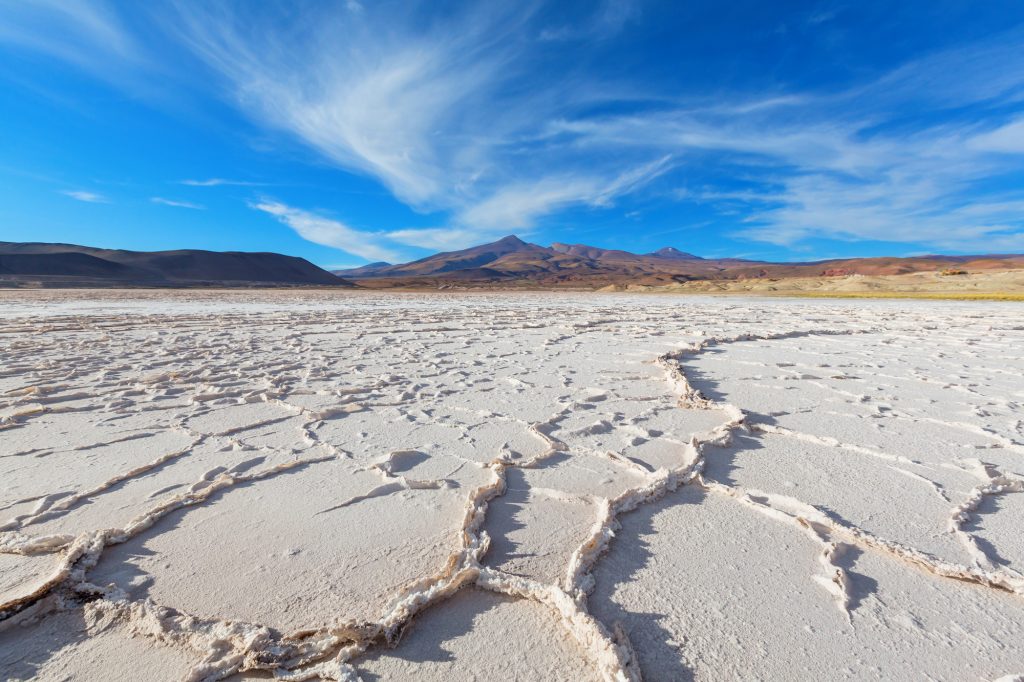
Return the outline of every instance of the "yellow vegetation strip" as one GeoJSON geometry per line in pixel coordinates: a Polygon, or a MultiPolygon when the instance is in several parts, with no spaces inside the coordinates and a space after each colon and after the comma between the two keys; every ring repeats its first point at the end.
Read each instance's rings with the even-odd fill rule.
{"type": "Polygon", "coordinates": [[[774,292],[743,292],[758,295],[785,296],[821,298],[894,298],[917,299],[946,300],[1020,301],[1024,301],[1024,292],[1015,293],[1003,292],[875,292],[803,291],[776,291],[774,292]]]}

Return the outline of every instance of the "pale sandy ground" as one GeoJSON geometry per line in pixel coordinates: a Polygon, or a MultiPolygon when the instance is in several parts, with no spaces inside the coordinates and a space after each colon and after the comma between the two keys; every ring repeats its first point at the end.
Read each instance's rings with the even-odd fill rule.
{"type": "Polygon", "coordinates": [[[53,680],[184,679],[484,680],[889,679],[992,680],[1024,674],[1024,310],[1015,303],[729,299],[570,294],[379,294],[324,292],[35,292],[0,293],[0,678],[53,680]]]}
{"type": "Polygon", "coordinates": [[[1024,300],[1024,269],[1005,271],[981,271],[958,275],[943,275],[937,272],[923,272],[900,275],[855,275],[827,277],[761,278],[734,280],[702,280],[662,286],[618,285],[607,287],[606,291],[698,293],[742,293],[762,295],[815,295],[884,296],[986,297],[1024,300]]]}

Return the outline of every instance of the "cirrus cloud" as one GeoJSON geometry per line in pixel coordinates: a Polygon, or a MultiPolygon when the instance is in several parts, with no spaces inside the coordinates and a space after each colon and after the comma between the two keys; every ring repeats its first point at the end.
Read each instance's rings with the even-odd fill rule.
{"type": "Polygon", "coordinates": [[[153,203],[173,207],[184,208],[196,210],[205,210],[205,206],[190,202],[178,200],[173,200],[160,197],[151,197],[150,201],[153,203]]]}
{"type": "Polygon", "coordinates": [[[64,195],[82,202],[91,203],[110,203],[106,197],[100,194],[91,191],[79,190],[65,190],[60,192],[64,195]]]}
{"type": "Polygon", "coordinates": [[[293,230],[304,239],[322,245],[336,248],[372,261],[392,261],[400,258],[394,251],[376,243],[378,235],[354,229],[337,220],[328,218],[275,201],[264,200],[250,204],[251,208],[270,215],[293,230]]]}

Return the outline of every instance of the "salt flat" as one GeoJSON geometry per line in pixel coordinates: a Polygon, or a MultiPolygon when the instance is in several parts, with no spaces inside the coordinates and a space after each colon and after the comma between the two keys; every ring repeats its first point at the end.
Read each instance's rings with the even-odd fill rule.
{"type": "Polygon", "coordinates": [[[650,679],[1017,679],[1024,669],[1024,311],[1014,303],[781,300],[594,294],[382,294],[313,291],[155,292],[0,292],[0,672],[4,679],[650,679]]]}

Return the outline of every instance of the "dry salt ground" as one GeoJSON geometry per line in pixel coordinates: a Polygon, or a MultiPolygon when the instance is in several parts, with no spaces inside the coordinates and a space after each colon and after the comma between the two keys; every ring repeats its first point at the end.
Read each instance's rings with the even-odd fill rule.
{"type": "Polygon", "coordinates": [[[574,294],[390,294],[310,292],[42,292],[0,293],[0,675],[3,679],[354,680],[1018,679],[1024,665],[1024,310],[1017,304],[872,301],[856,302],[574,294]]]}

